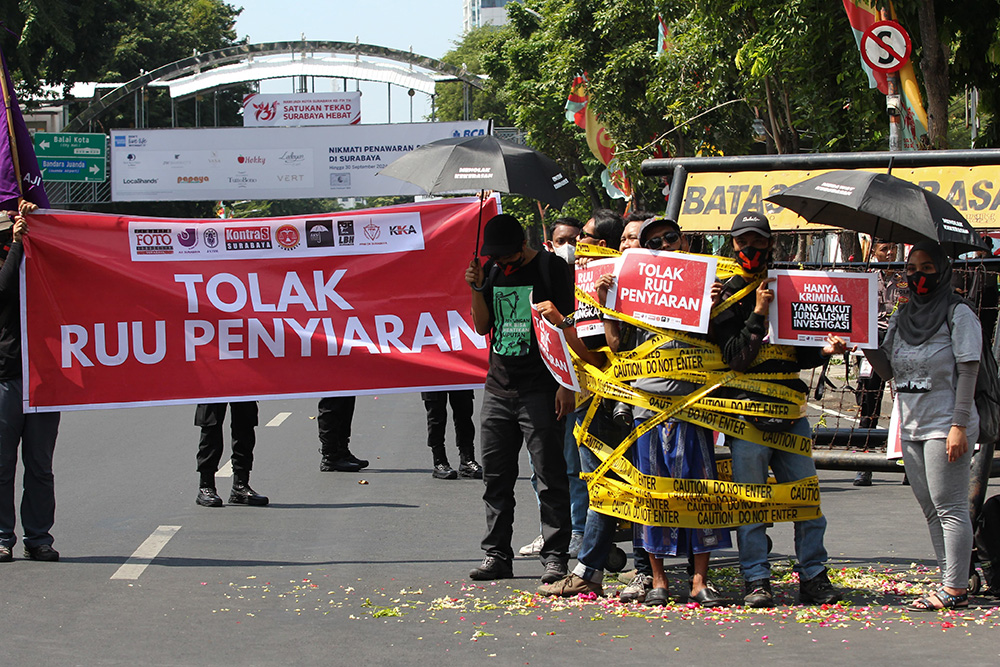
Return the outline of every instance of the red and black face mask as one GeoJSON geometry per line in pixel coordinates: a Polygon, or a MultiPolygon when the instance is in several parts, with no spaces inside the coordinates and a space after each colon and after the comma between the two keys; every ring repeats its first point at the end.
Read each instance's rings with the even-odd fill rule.
{"type": "Polygon", "coordinates": [[[767,261],[768,251],[764,250],[748,245],[737,252],[737,259],[744,270],[751,273],[755,273],[766,267],[767,261]]]}
{"type": "Polygon", "coordinates": [[[907,276],[907,282],[910,293],[917,295],[925,295],[933,291],[939,283],[940,278],[940,274],[936,273],[931,273],[915,272],[907,276]]]}

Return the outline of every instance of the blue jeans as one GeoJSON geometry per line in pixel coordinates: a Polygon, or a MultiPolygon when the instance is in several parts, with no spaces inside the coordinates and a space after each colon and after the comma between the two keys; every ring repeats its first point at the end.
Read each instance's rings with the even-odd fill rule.
{"type": "MultiPolygon", "coordinates": [[[[762,485],[767,482],[769,465],[778,483],[792,482],[816,475],[816,469],[812,458],[737,439],[732,441],[731,447],[734,482],[762,485]]],[[[825,516],[813,519],[794,523],[794,543],[797,562],[794,568],[802,581],[814,578],[824,570],[827,554],[824,544],[824,536],[827,523],[825,516]]],[[[737,532],[740,562],[744,578],[748,582],[770,578],[770,565],[767,556],[766,524],[753,524],[738,527],[737,532]]],[[[797,420],[789,430],[790,433],[811,437],[811,428],[808,419],[803,417],[797,420]]]]}
{"type": "MultiPolygon", "coordinates": [[[[587,509],[586,518],[581,546],[578,555],[578,565],[574,568],[573,573],[589,581],[597,583],[602,583],[607,559],[614,544],[618,526],[617,518],[587,509]]],[[[602,407],[595,416],[590,428],[590,433],[610,446],[616,447],[628,433],[628,429],[614,424],[610,413],[602,407]]],[[[600,464],[599,459],[585,446],[579,446],[578,450],[582,469],[587,472],[593,472],[600,464]]],[[[642,548],[636,548],[635,560],[637,569],[645,574],[649,574],[648,558],[642,548]]],[[[586,410],[586,405],[576,415],[577,423],[582,423],[586,410]]]]}
{"type": "Polygon", "coordinates": [[[564,457],[566,462],[569,481],[571,525],[572,533],[583,533],[587,517],[589,502],[587,484],[578,476],[582,470],[580,449],[574,435],[574,425],[582,420],[585,415],[585,408],[581,408],[567,416],[564,444],[564,457]]]}

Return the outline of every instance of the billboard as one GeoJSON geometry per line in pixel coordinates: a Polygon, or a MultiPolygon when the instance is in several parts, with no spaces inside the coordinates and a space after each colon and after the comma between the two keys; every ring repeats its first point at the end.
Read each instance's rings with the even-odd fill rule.
{"type": "Polygon", "coordinates": [[[361,119],[361,91],[322,93],[256,94],[245,95],[243,103],[243,115],[244,127],[266,127],[350,125],[358,124],[361,119]]]}
{"type": "Polygon", "coordinates": [[[418,187],[397,179],[377,175],[380,170],[399,157],[425,143],[449,137],[484,135],[489,133],[489,121],[305,127],[220,128],[111,130],[112,201],[189,201],[212,200],[333,198],[424,194],[418,187]]]}

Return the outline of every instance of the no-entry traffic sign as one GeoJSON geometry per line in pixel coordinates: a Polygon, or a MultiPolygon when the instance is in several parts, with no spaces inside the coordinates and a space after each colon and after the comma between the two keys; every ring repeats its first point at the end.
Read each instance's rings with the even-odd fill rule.
{"type": "Polygon", "coordinates": [[[871,24],[863,33],[860,44],[861,57],[872,69],[886,73],[896,72],[908,62],[912,48],[910,38],[901,25],[894,21],[882,21],[871,24]]]}

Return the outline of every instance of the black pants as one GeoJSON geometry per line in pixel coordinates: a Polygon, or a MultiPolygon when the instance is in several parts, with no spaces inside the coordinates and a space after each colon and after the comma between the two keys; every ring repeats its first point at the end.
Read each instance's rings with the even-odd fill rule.
{"type": "Polygon", "coordinates": [[[348,452],[352,423],[357,398],[353,396],[342,396],[338,397],[326,397],[319,400],[317,420],[320,444],[320,451],[324,457],[339,458],[348,452]]]}
{"type": "MultiPolygon", "coordinates": [[[[199,404],[196,409],[194,424],[202,428],[197,459],[197,469],[201,477],[202,485],[214,487],[214,475],[218,471],[224,447],[223,424],[227,407],[227,403],[215,403],[211,404],[199,404]]],[[[248,482],[253,462],[253,452],[255,444],[255,428],[258,423],[258,410],[256,401],[228,403],[231,408],[232,462],[234,479],[244,483],[248,482]]]]}
{"type": "Polygon", "coordinates": [[[567,562],[571,530],[569,489],[566,465],[563,453],[564,421],[555,418],[555,391],[544,391],[508,398],[498,396],[486,391],[484,397],[481,419],[482,460],[485,489],[483,497],[486,511],[487,529],[480,547],[488,554],[508,560],[514,558],[511,546],[515,502],[514,489],[518,474],[518,461],[522,442],[527,446],[536,473],[541,530],[544,541],[540,555],[542,562],[567,562]]]}
{"type": "Polygon", "coordinates": [[[457,445],[462,462],[474,459],[474,444],[475,428],[473,420],[474,404],[474,390],[456,390],[452,391],[421,392],[427,416],[427,443],[433,452],[435,464],[448,462],[445,453],[445,439],[447,423],[447,404],[451,405],[457,445]]]}

